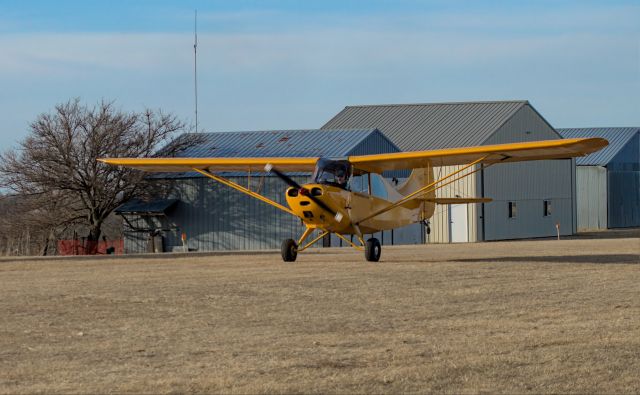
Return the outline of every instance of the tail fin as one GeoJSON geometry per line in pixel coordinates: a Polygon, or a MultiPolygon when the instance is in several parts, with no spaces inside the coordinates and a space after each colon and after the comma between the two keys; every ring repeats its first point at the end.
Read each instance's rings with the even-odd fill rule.
{"type": "MultiPolygon", "coordinates": [[[[409,177],[403,184],[395,188],[401,195],[406,196],[425,186],[434,182],[433,168],[429,165],[428,167],[420,168],[414,168],[409,177]]],[[[419,199],[431,199],[435,198],[435,190],[421,195],[419,199]]]]}
{"type": "MultiPolygon", "coordinates": [[[[434,182],[433,168],[428,164],[428,167],[420,168],[414,168],[407,180],[396,188],[396,191],[403,196],[406,196],[434,182]]],[[[435,204],[428,199],[436,199],[436,194],[434,189],[432,191],[422,194],[415,198],[410,200],[403,206],[411,208],[419,208],[420,209],[417,220],[419,221],[431,218],[435,211],[435,204]]]]}
{"type": "MultiPolygon", "coordinates": [[[[428,219],[432,217],[435,211],[435,204],[445,205],[450,204],[475,203],[486,203],[493,200],[489,198],[462,198],[458,197],[450,198],[436,198],[435,187],[431,191],[421,194],[407,201],[403,206],[409,208],[420,207],[420,220],[428,219]]],[[[395,188],[399,194],[406,196],[430,184],[434,183],[434,175],[432,166],[421,168],[414,168],[408,179],[402,184],[395,188]]]]}

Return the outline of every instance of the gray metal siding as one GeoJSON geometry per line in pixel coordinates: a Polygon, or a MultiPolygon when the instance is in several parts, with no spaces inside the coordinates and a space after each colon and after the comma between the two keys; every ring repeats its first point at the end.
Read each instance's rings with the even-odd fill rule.
{"type": "MultiPolygon", "coordinates": [[[[289,238],[298,239],[304,229],[299,219],[233,189],[205,178],[174,179],[175,186],[168,197],[180,198],[180,201],[163,226],[178,226],[176,231],[163,232],[166,250],[170,251],[175,247],[182,247],[181,234],[186,232],[188,249],[200,251],[278,249],[282,240],[289,238]]],[[[286,204],[284,197],[285,184],[277,177],[265,177],[262,192],[266,196],[280,203],[286,204]]],[[[145,252],[146,234],[136,234],[126,236],[125,246],[127,252],[145,252]]],[[[232,181],[245,185],[248,177],[230,177],[232,181]]],[[[252,189],[256,190],[261,180],[257,177],[251,179],[252,189]]],[[[306,182],[308,177],[294,176],[295,180],[300,183],[306,182]]]]}
{"type": "Polygon", "coordinates": [[[608,228],[635,227],[640,226],[640,172],[636,171],[608,171],[608,228]]]}
{"type": "Polygon", "coordinates": [[[534,199],[528,200],[516,200],[518,213],[516,218],[508,218],[508,203],[505,201],[497,201],[487,204],[485,211],[486,217],[493,220],[486,225],[487,233],[487,238],[484,240],[498,240],[556,236],[556,232],[555,223],[560,224],[560,230],[562,235],[570,235],[573,233],[571,229],[571,218],[561,214],[573,211],[573,204],[571,199],[551,199],[553,214],[547,217],[542,216],[543,209],[542,200],[534,199]],[[533,223],[535,229],[531,229],[533,223]]]}
{"type": "Polygon", "coordinates": [[[583,231],[607,229],[607,173],[606,168],[598,166],[577,166],[577,195],[576,199],[577,211],[577,225],[578,231],[583,231]]]}
{"type": "MultiPolygon", "coordinates": [[[[346,153],[346,156],[351,156],[366,155],[382,153],[400,152],[400,149],[378,130],[373,131],[367,137],[346,153]]],[[[383,173],[384,177],[389,178],[405,178],[409,176],[412,170],[398,170],[396,171],[388,171],[383,173]]]]}
{"type": "MultiPolygon", "coordinates": [[[[484,225],[479,221],[478,232],[484,231],[483,240],[511,239],[550,236],[556,235],[555,223],[560,223],[561,234],[570,236],[574,231],[574,205],[573,178],[574,166],[572,160],[547,160],[496,165],[484,170],[484,181],[479,177],[478,182],[484,182],[484,195],[494,200],[484,205],[484,225]],[[508,218],[508,204],[511,200],[517,203],[517,218],[508,218]],[[544,200],[551,200],[552,212],[550,216],[543,216],[544,200]]],[[[527,105],[522,108],[492,136],[483,144],[495,144],[526,141],[557,139],[560,137],[537,112],[527,105]]],[[[483,215],[480,208],[478,216],[483,215]]]]}
{"type": "Polygon", "coordinates": [[[606,166],[607,172],[606,186],[607,190],[607,224],[608,228],[633,227],[640,226],[640,128],[586,128],[560,129],[561,134],[566,137],[592,137],[596,136],[605,138],[610,142],[609,146],[598,152],[591,154],[586,157],[577,159],[577,164],[585,166],[606,166]]]}
{"type": "Polygon", "coordinates": [[[608,170],[621,171],[640,171],[640,132],[634,135],[616,154],[606,165],[608,170]]]}
{"type": "Polygon", "coordinates": [[[369,133],[366,138],[360,141],[351,148],[345,152],[345,156],[349,156],[366,155],[378,153],[385,153],[398,152],[401,150],[378,130],[376,130],[369,133]]]}
{"type": "MultiPolygon", "coordinates": [[[[124,254],[141,253],[146,252],[146,246],[148,242],[149,236],[147,233],[129,232],[124,232],[124,254]]],[[[142,225],[142,220],[133,220],[138,226],[142,225]]]]}
{"type": "Polygon", "coordinates": [[[634,227],[640,226],[640,132],[633,137],[625,145],[611,160],[607,165],[608,177],[608,224],[609,228],[634,227]]]}

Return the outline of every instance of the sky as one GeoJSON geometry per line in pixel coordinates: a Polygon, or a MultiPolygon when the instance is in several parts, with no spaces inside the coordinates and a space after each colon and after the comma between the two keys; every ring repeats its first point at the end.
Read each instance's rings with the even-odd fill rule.
{"type": "Polygon", "coordinates": [[[107,99],[126,112],[152,108],[175,114],[194,128],[194,10],[198,11],[198,95],[199,129],[204,131],[317,129],[347,105],[367,104],[418,103],[487,100],[528,100],[554,127],[640,126],[640,5],[638,1],[611,0],[463,1],[371,0],[195,1],[137,0],[84,1],[0,0],[0,151],[12,148],[29,133],[29,123],[58,104],[77,97],[88,106],[107,99]]]}

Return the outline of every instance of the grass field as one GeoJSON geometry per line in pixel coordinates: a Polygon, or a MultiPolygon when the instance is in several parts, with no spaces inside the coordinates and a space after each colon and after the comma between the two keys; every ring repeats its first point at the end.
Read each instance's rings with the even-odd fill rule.
{"type": "Polygon", "coordinates": [[[385,248],[380,264],[366,263],[360,254],[344,248],[301,254],[296,264],[283,264],[278,255],[236,255],[151,259],[0,261],[0,393],[210,392],[221,393],[378,393],[385,392],[504,393],[640,393],[640,238],[636,232],[629,237],[482,243],[385,248]]]}

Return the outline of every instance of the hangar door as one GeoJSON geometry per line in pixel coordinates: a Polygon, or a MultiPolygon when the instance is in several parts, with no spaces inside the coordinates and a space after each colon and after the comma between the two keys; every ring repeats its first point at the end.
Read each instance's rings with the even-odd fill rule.
{"type": "Polygon", "coordinates": [[[468,233],[468,217],[467,204],[458,204],[456,205],[449,205],[449,238],[450,242],[469,242],[468,233]]]}

